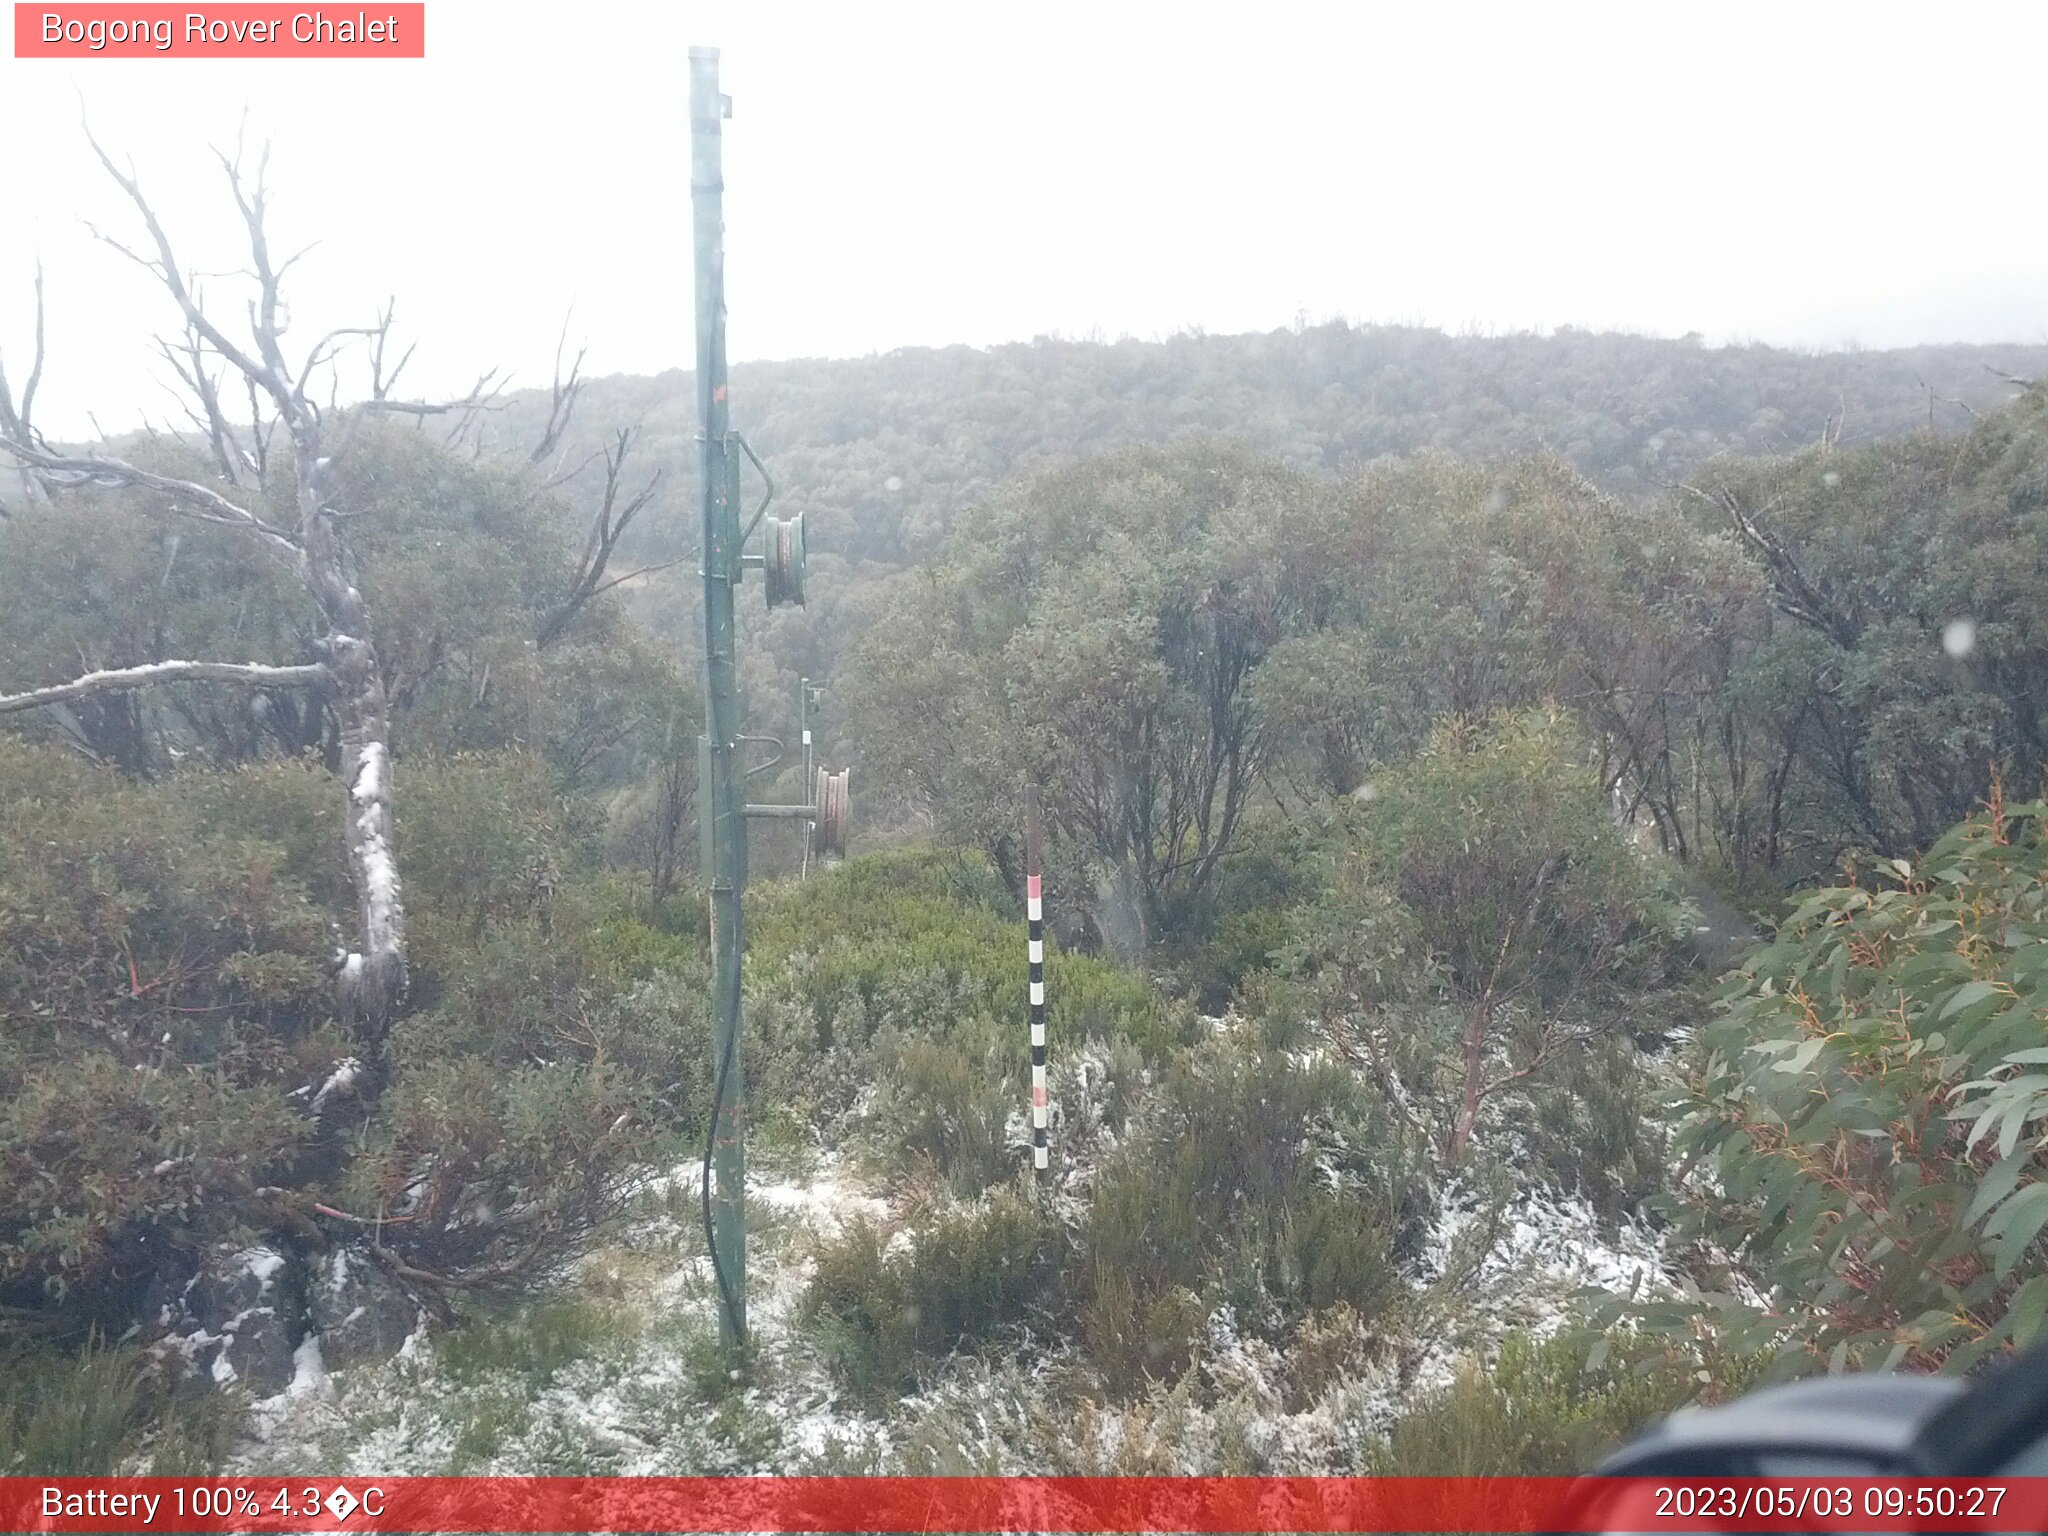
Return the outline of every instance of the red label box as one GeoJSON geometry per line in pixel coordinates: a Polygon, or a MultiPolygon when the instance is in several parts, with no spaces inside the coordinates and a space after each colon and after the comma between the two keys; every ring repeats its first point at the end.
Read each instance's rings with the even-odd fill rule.
{"type": "Polygon", "coordinates": [[[14,53],[17,58],[424,58],[426,5],[422,2],[327,5],[239,3],[177,5],[105,3],[73,4],[19,0],[14,6],[14,53]]]}

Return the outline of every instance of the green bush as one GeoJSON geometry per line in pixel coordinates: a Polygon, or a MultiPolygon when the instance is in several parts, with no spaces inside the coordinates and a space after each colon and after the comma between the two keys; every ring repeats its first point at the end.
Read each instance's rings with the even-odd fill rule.
{"type": "Polygon", "coordinates": [[[1066,1237],[1057,1220],[1036,1199],[1001,1188],[975,1206],[950,1209],[907,1230],[902,1244],[878,1223],[858,1221],[821,1247],[804,1306],[808,1321],[835,1370],[856,1392],[889,1393],[914,1387],[920,1365],[955,1351],[986,1343],[1023,1320],[1048,1297],[1062,1267],[1066,1237]]]}
{"type": "MultiPolygon", "coordinates": [[[[1024,1103],[1029,1064],[1024,923],[984,861],[954,854],[897,852],[854,858],[803,883],[761,886],[750,898],[747,1069],[757,1102],[793,1136],[822,1135],[833,1141],[850,1132],[863,1088],[878,1087],[859,1133],[897,1173],[916,1161],[936,1165],[961,1193],[972,1195],[1013,1166],[1003,1138],[1010,1113],[1024,1103]]],[[[1144,978],[1098,958],[1048,948],[1048,1041],[1056,1063],[1093,1041],[1113,1054],[1127,1046],[1155,1063],[1185,1045],[1196,1025],[1190,1009],[1165,1002],[1144,978]]]]}
{"type": "Polygon", "coordinates": [[[1097,1256],[1120,1270],[1164,1284],[1196,1284],[1215,1234],[1232,1223],[1294,1209],[1335,1179],[1347,1193],[1368,1204],[1388,1226],[1390,1246],[1399,1247],[1424,1212],[1403,1209],[1402,1201],[1417,1185],[1404,1162],[1400,1137],[1385,1122],[1384,1111],[1353,1074],[1331,1059],[1297,1058],[1244,1039],[1215,1036],[1170,1065],[1143,1120],[1143,1131],[1098,1176],[1090,1239],[1097,1256]]]}
{"type": "MultiPolygon", "coordinates": [[[[1543,1186],[1580,1194],[1604,1217],[1616,1218],[1638,1210],[1668,1185],[1670,1132],[1664,1109],[1667,1087],[1642,1064],[1635,1042],[1625,1034],[1598,1041],[1531,1080],[1515,1110],[1524,1145],[1513,1154],[1517,1177],[1525,1186],[1543,1186]]],[[[1646,997],[1643,1007],[1665,1025],[1703,1015],[1706,1002],[1695,994],[1676,992],[1646,997]]]]}
{"type": "Polygon", "coordinates": [[[459,1326],[437,1336],[432,1350],[436,1371],[450,1384],[473,1387],[499,1374],[517,1375],[535,1389],[544,1387],[569,1365],[626,1345],[632,1337],[634,1319],[615,1308],[572,1297],[470,1308],[459,1326]]]}
{"type": "MultiPolygon", "coordinates": [[[[1885,861],[1859,880],[1810,895],[1726,988],[1681,1101],[1675,1154],[1698,1171],[1677,1206],[1679,1236],[1724,1255],[1769,1299],[1767,1305],[1657,1303],[1639,1314],[1654,1326],[1675,1331],[1712,1330],[1734,1347],[1777,1353],[1786,1370],[1847,1363],[1936,1365],[1955,1371],[2039,1336],[2048,1308],[2048,1135],[2048,1053],[2041,1022],[2048,1003],[2048,844],[2041,806],[1993,807],[1942,837],[1919,862],[1885,861]]],[[[1731,1290],[1706,1274],[1710,1293],[1731,1290]]]]}
{"type": "Polygon", "coordinates": [[[348,1048],[327,1001],[327,917],[257,813],[282,807],[296,829],[305,775],[291,768],[244,770],[230,782],[254,790],[247,820],[227,814],[227,794],[185,797],[185,780],[142,786],[79,768],[56,752],[0,742],[0,1301],[29,1308],[64,1306],[79,1318],[101,1317],[141,1258],[137,1243],[156,1227],[223,1233],[261,1213],[254,1190],[286,1178],[310,1135],[306,1117],[285,1101],[285,1090],[328,1068],[348,1048]]]}
{"type": "Polygon", "coordinates": [[[1581,1339],[1564,1335],[1539,1344],[1520,1334],[1507,1339],[1493,1368],[1468,1360],[1451,1383],[1425,1395],[1403,1415],[1384,1439],[1363,1447],[1362,1470],[1372,1476],[1559,1476],[1587,1472],[1605,1454],[1661,1416],[1696,1400],[1712,1401],[1742,1390],[1750,1378],[1747,1368],[1714,1370],[1687,1356],[1616,1336],[1590,1360],[1581,1339]]]}
{"type": "MultiPolygon", "coordinates": [[[[1619,834],[1580,735],[1560,713],[1538,710],[1477,722],[1453,717],[1439,724],[1422,755],[1379,776],[1375,796],[1343,807],[1317,896],[1298,911],[1296,935],[1261,1005],[1292,1020],[1314,1019],[1326,1039],[1372,1069],[1413,1127],[1426,1130],[1445,1166],[1464,1162],[1474,1142],[1494,1139],[1501,1159],[1519,1155],[1497,1132],[1522,1117],[1505,1107],[1538,1091],[1553,1095],[1599,1043],[1651,1036],[1680,976],[1680,907],[1663,887],[1662,872],[1619,834]]],[[[1608,1170],[1582,1158],[1573,1182],[1604,1183],[1608,1170]]],[[[1610,1067],[1627,1060],[1610,1052],[1599,1059],[1610,1067]]]]}
{"type": "Polygon", "coordinates": [[[634,894],[595,863],[586,810],[565,805],[546,773],[520,756],[403,764],[400,845],[414,916],[414,1009],[315,1115],[313,1098],[341,1062],[367,1054],[332,1005],[333,934],[354,921],[328,775],[296,761],[135,783],[0,737],[0,1302],[70,1326],[126,1327],[125,1305],[151,1272],[218,1241],[303,1242],[314,1203],[408,1218],[386,1228],[386,1244],[419,1269],[461,1282],[522,1283],[560,1257],[604,1210],[621,1176],[665,1146],[688,1109],[699,1113],[709,1043],[696,987],[701,947],[647,928],[634,894]]]}
{"type": "Polygon", "coordinates": [[[0,1475],[76,1476],[113,1474],[141,1424],[146,1400],[140,1360],[132,1350],[105,1347],[93,1342],[75,1355],[51,1350],[16,1350],[0,1360],[0,1378],[7,1385],[0,1399],[0,1475]]]}
{"type": "Polygon", "coordinates": [[[132,1347],[108,1346],[93,1334],[77,1349],[33,1341],[0,1350],[0,1476],[105,1476],[139,1472],[157,1476],[213,1474],[221,1468],[244,1425],[246,1399],[236,1389],[166,1400],[142,1353],[132,1347]]]}
{"type": "MultiPolygon", "coordinates": [[[[789,960],[788,985],[818,1023],[821,1049],[850,1033],[862,1044],[885,1022],[937,1034],[960,1015],[1023,1019],[1025,989],[1024,916],[1005,899],[986,862],[951,853],[901,852],[857,857],[806,882],[760,889],[749,909],[749,952],[775,962],[789,960]]],[[[1049,1037],[1057,1044],[1127,1036],[1158,1053],[1187,1038],[1187,1022],[1167,1008],[1144,979],[1097,957],[1071,954],[1048,944],[1049,1037]]]]}
{"type": "Polygon", "coordinates": [[[553,794],[549,770],[540,760],[520,753],[467,753],[445,758],[407,760],[398,801],[397,841],[408,863],[408,902],[419,912],[415,925],[433,932],[449,928],[475,938],[488,922],[511,922],[543,911],[576,866],[595,863],[600,819],[587,805],[553,794]]]}
{"type": "Polygon", "coordinates": [[[1308,1313],[1345,1305],[1365,1317],[1382,1317],[1403,1287],[1385,1210],[1356,1194],[1316,1190],[1284,1213],[1274,1245],[1277,1292],[1288,1300],[1291,1310],[1308,1313]]]}
{"type": "Polygon", "coordinates": [[[1127,1276],[1097,1264],[1080,1310],[1077,1329],[1087,1360],[1111,1392],[1126,1398],[1141,1396],[1153,1383],[1179,1381],[1198,1358],[1210,1310],[1194,1292],[1177,1284],[1159,1292],[1140,1288],[1127,1276]]]}
{"type": "Polygon", "coordinates": [[[892,1027],[876,1037],[874,1054],[875,1102],[862,1125],[863,1137],[881,1150],[895,1172],[923,1166],[938,1171],[956,1195],[971,1199],[1022,1165],[1007,1143],[1006,1128],[1011,1115],[1027,1102],[1028,1054],[1019,1050],[1016,1029],[1003,1030],[987,1019],[965,1022],[951,1037],[940,1039],[905,1035],[892,1027]]]}
{"type": "Polygon", "coordinates": [[[1270,814],[1248,817],[1235,840],[1234,851],[1218,862],[1214,879],[1199,894],[1184,898],[1166,926],[1167,954],[1204,1011],[1220,1012],[1251,976],[1270,967],[1275,955],[1293,942],[1296,909],[1314,894],[1314,862],[1309,853],[1322,831],[1317,821],[1270,814]]]}
{"type": "Polygon", "coordinates": [[[1187,1356],[1189,1308],[1230,1307],[1240,1327],[1279,1338],[1293,1321],[1313,1309],[1346,1303],[1370,1318],[1384,1313],[1399,1292],[1398,1255],[1423,1212],[1407,1204],[1421,1185],[1406,1176],[1400,1140],[1352,1075],[1330,1061],[1303,1061],[1249,1039],[1213,1038],[1172,1064],[1133,1136],[1097,1169],[1086,1228],[1082,1333],[1094,1363],[1115,1392],[1131,1392],[1187,1356]]]}
{"type": "Polygon", "coordinates": [[[1370,1323],[1349,1305],[1341,1302],[1329,1308],[1312,1312],[1301,1320],[1286,1348],[1285,1404],[1289,1412],[1304,1412],[1333,1388],[1354,1380],[1386,1353],[1390,1331],[1370,1323]]]}

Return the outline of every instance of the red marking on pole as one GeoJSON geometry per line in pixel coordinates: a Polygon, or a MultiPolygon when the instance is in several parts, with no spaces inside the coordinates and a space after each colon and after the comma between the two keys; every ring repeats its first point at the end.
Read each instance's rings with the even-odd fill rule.
{"type": "Polygon", "coordinates": [[[1036,874],[1027,876],[1027,896],[1031,899],[1042,899],[1042,877],[1036,874]]]}

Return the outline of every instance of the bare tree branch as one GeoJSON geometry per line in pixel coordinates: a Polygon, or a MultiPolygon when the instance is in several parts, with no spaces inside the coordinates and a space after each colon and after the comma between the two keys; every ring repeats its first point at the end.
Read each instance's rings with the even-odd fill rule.
{"type": "Polygon", "coordinates": [[[684,557],[678,559],[640,567],[605,582],[592,593],[593,597],[602,595],[618,587],[626,585],[685,563],[684,557]]]}
{"type": "Polygon", "coordinates": [[[1939,395],[1930,384],[1917,373],[1913,375],[1915,382],[1928,396],[1928,424],[1931,429],[1935,423],[1934,407],[1936,403],[1946,404],[1959,408],[1973,420],[1980,419],[1978,412],[1966,402],[1959,399],[1939,395]]]}
{"type": "Polygon", "coordinates": [[[565,382],[560,362],[565,348],[569,320],[566,316],[556,351],[549,411],[541,436],[530,454],[530,462],[538,466],[552,455],[569,427],[574,408],[583,386],[579,372],[588,349],[580,347],[565,382]]]}
{"type": "Polygon", "coordinates": [[[297,570],[303,551],[293,536],[210,488],[191,481],[161,475],[112,457],[74,457],[47,452],[1,436],[0,450],[51,476],[65,477],[71,483],[142,487],[155,490],[182,504],[186,516],[251,533],[276,557],[297,570]]]}
{"type": "Polygon", "coordinates": [[[30,373],[24,386],[20,407],[20,419],[25,431],[31,430],[35,397],[39,387],[45,359],[45,308],[44,275],[41,261],[38,257],[34,284],[36,299],[36,312],[34,350],[30,373]]]}
{"type": "MultiPolygon", "coordinates": [[[[493,369],[481,375],[468,394],[456,400],[436,402],[393,400],[373,393],[372,398],[359,403],[351,416],[351,424],[366,414],[411,415],[422,428],[427,418],[454,415],[456,419],[443,441],[453,449],[488,413],[504,409],[503,383],[495,383],[499,370],[493,369]]],[[[476,452],[480,455],[482,442],[480,430],[477,437],[476,452]]]]}
{"type": "Polygon", "coordinates": [[[1486,1082],[1478,1091],[1481,1101],[1499,1090],[1532,1075],[1568,1048],[1588,1045],[1597,1040],[1615,1034],[1618,1029],[1618,1021],[1609,1021],[1604,1024],[1576,1029],[1545,1029],[1532,1056],[1522,1067],[1509,1070],[1486,1082]]]}
{"type": "Polygon", "coordinates": [[[223,477],[231,483],[239,485],[242,479],[242,452],[235,442],[221,405],[217,379],[206,371],[202,336],[188,323],[182,348],[176,348],[167,340],[159,339],[159,348],[186,387],[199,402],[202,414],[187,413],[208,439],[216,465],[223,477]]]}
{"type": "MultiPolygon", "coordinates": [[[[92,231],[105,243],[154,273],[178,304],[189,324],[246,378],[263,389],[288,413],[294,393],[285,378],[238,346],[206,314],[183,275],[167,235],[133,174],[123,174],[86,126],[86,137],[99,161],[138,209],[157,250],[156,260],[150,260],[96,230],[92,231]]],[[[236,197],[247,219],[251,211],[241,192],[238,178],[230,174],[236,197]]],[[[275,291],[267,295],[269,310],[274,313],[275,291]]],[[[260,193],[256,216],[260,219],[260,193]]]]}
{"type": "MultiPolygon", "coordinates": [[[[33,407],[43,368],[45,348],[45,312],[43,267],[38,258],[34,283],[35,299],[34,347],[30,369],[18,408],[12,396],[4,366],[0,363],[0,437],[38,446],[43,442],[33,427],[33,407]]],[[[37,475],[24,466],[21,480],[30,501],[42,500],[46,492],[37,475]]]]}
{"type": "Polygon", "coordinates": [[[379,326],[336,327],[324,335],[310,351],[298,374],[301,385],[324,363],[331,362],[340,350],[335,344],[346,338],[353,337],[375,338],[382,334],[379,326]]]}
{"type": "Polygon", "coordinates": [[[0,366],[0,430],[25,441],[35,441],[32,425],[34,401],[43,368],[45,335],[44,273],[38,258],[34,282],[35,304],[34,345],[30,371],[25,384],[18,410],[10,392],[4,366],[0,366]]]}
{"type": "Polygon", "coordinates": [[[253,188],[245,191],[241,172],[242,150],[239,140],[234,158],[216,151],[228,179],[231,192],[243,216],[260,293],[250,306],[251,327],[258,350],[269,372],[290,399],[281,401],[289,419],[292,415],[288,400],[295,400],[302,411],[315,409],[305,391],[307,375],[292,376],[281,349],[281,338],[289,328],[289,317],[280,318],[279,272],[272,267],[265,221],[268,201],[267,172],[270,149],[267,143],[260,154],[253,188]]]}
{"type": "Polygon", "coordinates": [[[400,401],[378,398],[362,402],[358,408],[388,414],[427,417],[504,408],[495,402],[503,387],[491,387],[499,371],[492,369],[481,376],[468,394],[458,399],[440,402],[400,401]]]}
{"type": "Polygon", "coordinates": [[[0,696],[0,715],[64,703],[94,695],[162,684],[196,681],[231,683],[266,688],[329,687],[334,676],[325,664],[278,666],[249,663],[170,661],[119,669],[90,672],[69,682],[20,694],[0,696]]]}
{"type": "Polygon", "coordinates": [[[395,297],[389,299],[379,317],[374,333],[371,362],[371,400],[381,402],[387,400],[414,351],[414,346],[409,346],[387,373],[385,367],[385,354],[395,314],[395,297]]]}
{"type": "Polygon", "coordinates": [[[650,502],[663,473],[657,468],[643,487],[622,506],[619,502],[623,473],[637,429],[627,428],[619,430],[613,444],[604,450],[605,488],[600,508],[593,519],[579,562],[566,595],[547,616],[536,633],[535,645],[542,650],[559,638],[591,600],[628,578],[605,581],[606,570],[618,544],[638,514],[650,502]]]}
{"type": "Polygon", "coordinates": [[[267,479],[270,443],[279,419],[274,413],[266,423],[262,406],[262,398],[254,381],[245,378],[250,410],[250,431],[252,443],[252,466],[260,484],[267,479]]]}
{"type": "Polygon", "coordinates": [[[602,446],[588,454],[574,464],[540,481],[531,499],[535,499],[542,491],[558,488],[577,478],[586,469],[605,455],[602,446]]]}
{"type": "Polygon", "coordinates": [[[1858,631],[1853,621],[1836,607],[1825,592],[1805,573],[1796,556],[1763,520],[1763,514],[1749,508],[1735,490],[1722,485],[1712,495],[1690,484],[1679,488],[1723,512],[1739,534],[1763,556],[1772,577],[1776,606],[1788,615],[1816,629],[1847,650],[1855,646],[1858,631]]]}

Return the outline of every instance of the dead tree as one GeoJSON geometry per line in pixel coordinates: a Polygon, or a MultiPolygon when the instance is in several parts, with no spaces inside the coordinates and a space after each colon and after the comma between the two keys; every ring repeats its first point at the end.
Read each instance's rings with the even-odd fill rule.
{"type": "Polygon", "coordinates": [[[602,449],[606,486],[567,591],[542,621],[535,637],[536,648],[544,650],[558,639],[591,601],[606,592],[667,566],[650,567],[607,580],[609,565],[619,543],[634,520],[653,497],[662,476],[657,468],[642,487],[621,505],[620,498],[624,470],[637,428],[619,429],[612,444],[602,449]]]}
{"type": "MultiPolygon", "coordinates": [[[[34,285],[35,301],[34,344],[30,365],[18,404],[10,387],[3,362],[0,362],[0,437],[33,445],[40,445],[41,440],[33,425],[33,409],[43,370],[45,343],[44,326],[45,311],[43,270],[38,260],[34,285]]],[[[44,493],[40,477],[26,466],[21,466],[20,481],[24,497],[31,502],[42,500],[44,493]]],[[[0,516],[5,516],[5,504],[0,502],[0,516]]]]}
{"type": "Polygon", "coordinates": [[[588,349],[580,347],[565,380],[561,365],[566,347],[568,323],[566,319],[558,342],[548,415],[540,436],[529,455],[529,462],[536,466],[544,464],[561,444],[572,420],[575,405],[584,385],[580,371],[588,349]]]}
{"type": "Polygon", "coordinates": [[[266,229],[265,153],[252,182],[244,176],[241,154],[219,156],[245,228],[256,292],[248,307],[247,340],[237,340],[210,315],[132,171],[122,172],[95,139],[92,148],[137,211],[148,239],[137,249],[101,234],[101,239],[148,271],[168,293],[181,314],[182,342],[162,348],[197,400],[192,420],[211,448],[225,490],[159,473],[112,456],[58,451],[32,430],[33,371],[18,412],[1,387],[0,446],[45,493],[85,484],[134,488],[155,514],[216,524],[244,534],[254,557],[274,562],[297,578],[325,622],[314,663],[299,665],[183,660],[92,672],[52,686],[0,698],[0,715],[168,683],[224,683],[243,687],[316,689],[338,725],[346,850],[357,902],[358,943],[341,963],[337,989],[369,1052],[379,1049],[403,998],[407,976],[404,906],[394,838],[391,708],[364,599],[352,580],[335,500],[339,467],[363,418],[380,410],[466,415],[485,399],[486,379],[466,402],[440,408],[392,403],[382,359],[392,317],[388,307],[375,325],[329,331],[294,361],[283,349],[289,323],[280,283],[297,257],[274,261],[266,229]],[[335,359],[340,348],[363,338],[371,344],[376,372],[371,398],[347,413],[334,406],[335,359]],[[291,514],[274,522],[259,491],[289,445],[291,514]],[[227,419],[222,385],[245,388],[252,410],[246,445],[227,419]],[[324,408],[310,387],[316,380],[329,386],[324,408]]]}

